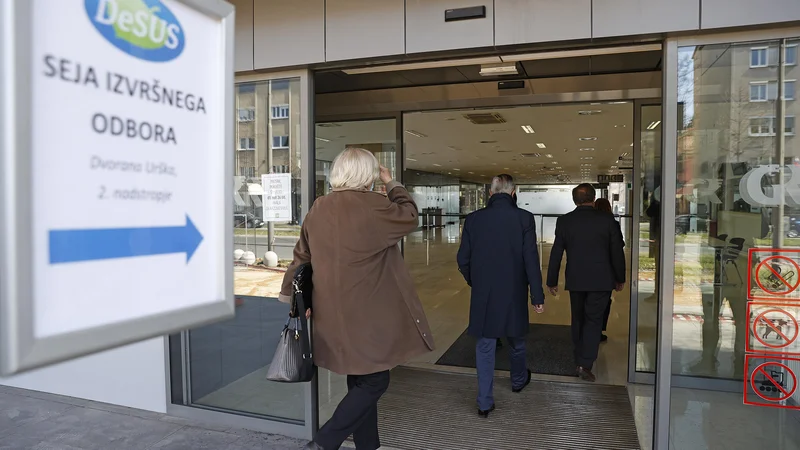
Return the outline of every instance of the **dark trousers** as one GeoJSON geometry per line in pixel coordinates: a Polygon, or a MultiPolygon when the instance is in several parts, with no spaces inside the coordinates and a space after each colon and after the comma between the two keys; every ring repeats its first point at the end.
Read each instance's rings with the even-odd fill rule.
{"type": "MultiPolygon", "coordinates": [[[[493,390],[496,351],[498,339],[492,338],[478,338],[476,345],[476,364],[478,379],[478,394],[477,401],[479,410],[488,411],[494,403],[493,390]]],[[[521,388],[527,380],[526,349],[526,338],[522,337],[506,338],[511,347],[510,352],[511,374],[512,388],[521,388]]]]}
{"type": "Polygon", "coordinates": [[[378,430],[378,418],[377,405],[379,400],[388,388],[390,379],[390,371],[385,371],[367,375],[347,375],[348,392],[339,404],[330,420],[320,429],[314,441],[325,450],[337,450],[348,437],[352,434],[357,450],[377,450],[380,446],[378,430]]]}
{"type": "Polygon", "coordinates": [[[580,292],[570,291],[572,337],[575,350],[575,360],[577,365],[589,370],[597,358],[603,325],[603,319],[606,308],[610,300],[610,291],[600,292],[580,292]]]}
{"type": "Polygon", "coordinates": [[[604,312],[602,330],[603,332],[607,331],[607,327],[610,314],[611,305],[612,301],[610,294],[609,296],[609,300],[604,312]]]}

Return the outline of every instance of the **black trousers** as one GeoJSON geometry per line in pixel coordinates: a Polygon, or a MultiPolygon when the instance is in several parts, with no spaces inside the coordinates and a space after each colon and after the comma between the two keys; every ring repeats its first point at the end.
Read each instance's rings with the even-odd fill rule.
{"type": "Polygon", "coordinates": [[[610,300],[611,291],[595,292],[582,292],[570,291],[572,337],[575,350],[575,360],[577,365],[590,371],[597,357],[602,334],[604,314],[610,300]]]}
{"type": "Polygon", "coordinates": [[[610,294],[609,295],[609,301],[604,312],[602,330],[603,332],[607,331],[608,319],[609,321],[612,300],[610,294]]]}
{"type": "Polygon", "coordinates": [[[377,405],[379,400],[388,388],[390,379],[389,371],[385,371],[367,375],[347,375],[348,392],[339,404],[330,420],[320,429],[314,441],[325,450],[337,450],[348,437],[352,435],[357,450],[376,450],[381,447],[378,432],[378,420],[377,405]]]}

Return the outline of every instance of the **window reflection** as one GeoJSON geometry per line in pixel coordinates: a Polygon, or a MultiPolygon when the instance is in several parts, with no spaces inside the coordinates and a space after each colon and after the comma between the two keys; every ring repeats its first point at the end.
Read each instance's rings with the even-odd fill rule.
{"type": "MultiPolygon", "coordinates": [[[[739,391],[732,393],[673,388],[671,417],[672,443],[677,448],[796,448],[800,440],[791,411],[742,405],[754,399],[778,408],[798,406],[800,397],[789,385],[789,370],[800,371],[800,363],[782,355],[765,358],[752,351],[761,339],[780,346],[780,334],[752,327],[755,304],[751,300],[765,294],[759,284],[782,294],[766,295],[771,301],[800,299],[769,270],[791,279],[800,249],[796,219],[800,217],[800,209],[791,194],[800,180],[800,144],[795,135],[795,119],[800,107],[795,99],[795,81],[800,73],[796,64],[798,39],[680,48],[678,62],[678,110],[675,265],[672,357],[674,374],[713,379],[699,382],[706,386],[739,391]],[[702,426],[704,442],[686,442],[679,433],[702,426]],[[766,361],[783,362],[784,367],[774,365],[764,372],[782,386],[772,386],[755,367],[766,361]],[[789,255],[769,269],[758,270],[760,262],[774,255],[789,255]],[[795,393],[782,401],[765,399],[778,397],[783,387],[795,393]],[[783,45],[785,62],[779,64],[783,45]]],[[[775,327],[789,331],[780,318],[773,318],[775,327]]]]}
{"type": "Polygon", "coordinates": [[[236,314],[233,319],[190,330],[187,341],[189,369],[187,388],[189,398],[182,400],[195,406],[270,417],[302,424],[305,416],[304,385],[267,382],[265,378],[290,308],[277,300],[283,276],[280,266],[284,266],[291,260],[293,247],[299,236],[301,213],[301,137],[299,133],[301,113],[300,79],[290,79],[241,84],[236,86],[236,113],[233,180],[234,186],[234,293],[236,301],[236,314]],[[276,194],[274,185],[267,185],[264,176],[285,176],[276,194]],[[280,195],[279,214],[270,200],[271,195],[280,195]],[[268,251],[275,251],[278,261],[271,261],[267,256],[268,251]],[[275,262],[279,263],[277,268],[266,267],[275,262]]]}

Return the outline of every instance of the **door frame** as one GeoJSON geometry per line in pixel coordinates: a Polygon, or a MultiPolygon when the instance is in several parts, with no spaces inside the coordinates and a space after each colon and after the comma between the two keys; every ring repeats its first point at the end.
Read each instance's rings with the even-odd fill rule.
{"type": "MultiPolygon", "coordinates": [[[[638,292],[639,242],[639,237],[642,199],[640,198],[641,192],[642,144],[642,108],[648,106],[662,106],[662,98],[650,98],[634,100],[633,123],[634,130],[633,137],[633,148],[632,193],[631,198],[633,203],[631,241],[632,246],[629,273],[630,306],[628,366],[628,383],[655,384],[655,372],[638,372],[636,366],[636,353],[638,345],[638,313],[639,309],[638,292]]],[[[653,362],[657,363],[657,351],[653,362]]],[[[658,291],[658,284],[656,284],[656,294],[658,291]]],[[[660,274],[657,272],[657,283],[660,274]]]]}

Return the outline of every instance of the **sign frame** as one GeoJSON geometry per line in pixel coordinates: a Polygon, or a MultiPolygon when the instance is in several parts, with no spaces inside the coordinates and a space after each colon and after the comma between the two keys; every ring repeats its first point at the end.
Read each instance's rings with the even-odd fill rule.
{"type": "Polygon", "coordinates": [[[788,405],[778,404],[796,394],[798,377],[791,368],[786,365],[788,361],[800,362],[800,359],[793,357],[778,357],[769,355],[745,354],[745,364],[743,400],[744,405],[793,410],[800,410],[800,406],[788,405]],[[777,399],[773,400],[767,399],[755,389],[755,372],[769,365],[778,365],[787,370],[791,375],[794,382],[793,388],[789,394],[782,399],[777,399]],[[748,399],[748,392],[752,389],[754,394],[765,402],[774,402],[775,404],[766,403],[753,401],[748,399]],[[756,366],[751,374],[750,363],[755,358],[772,361],[762,362],[756,366]]]}
{"type": "MultiPolygon", "coordinates": [[[[755,295],[752,293],[754,288],[757,287],[762,290],[766,291],[754,277],[753,273],[748,273],[747,284],[747,297],[749,301],[797,301],[795,298],[787,296],[797,291],[800,286],[800,280],[790,291],[783,293],[776,293],[770,297],[766,297],[762,295],[755,295]]],[[[759,263],[759,267],[767,259],[783,258],[790,259],[786,254],[795,255],[800,256],[800,249],[782,249],[760,248],[750,248],[748,251],[748,267],[752,268],[755,255],[759,253],[773,253],[759,263]]],[[[797,266],[796,261],[793,265],[797,266]]],[[[757,270],[755,276],[758,276],[757,270]]],[[[800,278],[800,274],[796,275],[800,278]]]]}
{"type": "Polygon", "coordinates": [[[752,333],[754,338],[762,345],[768,348],[763,349],[757,348],[753,348],[752,343],[750,338],[746,339],[745,344],[745,351],[749,353],[772,357],[783,357],[787,356],[800,357],[800,351],[795,351],[787,350],[787,348],[800,339],[800,327],[795,317],[786,309],[800,307],[800,303],[796,304],[785,302],[753,301],[749,301],[746,306],[746,312],[748,319],[748,333],[752,333]],[[787,314],[790,318],[795,327],[794,337],[785,346],[773,347],[762,341],[757,331],[757,321],[768,312],[776,312],[781,311],[787,314]],[[754,316],[754,308],[760,308],[764,310],[759,314],[754,316]]]}
{"type": "Polygon", "coordinates": [[[264,198],[262,198],[262,211],[263,220],[267,222],[274,222],[278,223],[289,222],[292,220],[291,173],[271,173],[267,174],[262,174],[262,186],[264,190],[264,198]],[[268,214],[267,211],[272,204],[267,198],[271,192],[269,188],[270,181],[274,179],[278,180],[282,185],[286,184],[286,190],[288,206],[288,218],[283,216],[277,218],[268,214]]]}
{"type": "MultiPolygon", "coordinates": [[[[224,217],[220,219],[221,230],[225,234],[223,246],[228,264],[223,275],[225,292],[224,297],[204,304],[41,338],[35,336],[34,300],[28,294],[33,291],[34,247],[30,223],[34,218],[32,185],[35,174],[31,152],[16,150],[29,148],[32,140],[33,56],[32,49],[34,1],[0,0],[0,72],[4,74],[0,84],[0,181],[0,311],[0,374],[9,375],[197,326],[234,316],[235,311],[233,289],[233,186],[231,182],[223,182],[224,217]]],[[[229,181],[233,168],[234,132],[234,28],[235,12],[233,6],[222,0],[172,0],[219,21],[221,26],[220,85],[217,93],[222,100],[222,107],[217,113],[223,127],[219,168],[223,180],[229,181]]]]}

